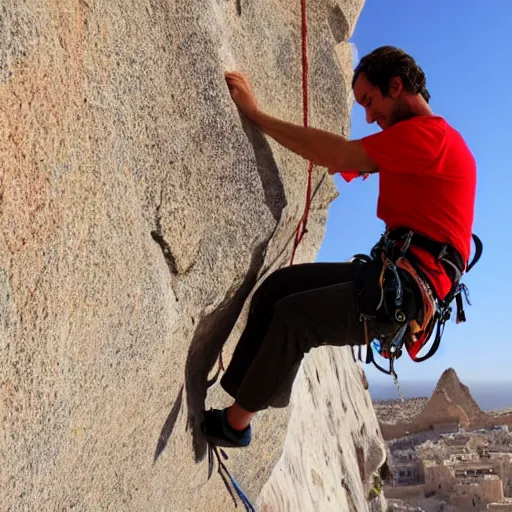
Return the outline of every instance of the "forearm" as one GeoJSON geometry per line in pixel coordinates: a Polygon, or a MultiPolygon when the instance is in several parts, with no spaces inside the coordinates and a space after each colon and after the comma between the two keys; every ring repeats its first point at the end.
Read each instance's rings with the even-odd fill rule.
{"type": "Polygon", "coordinates": [[[317,165],[329,168],[335,168],[339,166],[339,157],[343,150],[344,145],[347,143],[346,139],[338,135],[325,131],[312,128],[308,128],[283,121],[272,117],[260,111],[259,113],[253,116],[251,120],[266,134],[288,149],[310,161],[317,165]]]}

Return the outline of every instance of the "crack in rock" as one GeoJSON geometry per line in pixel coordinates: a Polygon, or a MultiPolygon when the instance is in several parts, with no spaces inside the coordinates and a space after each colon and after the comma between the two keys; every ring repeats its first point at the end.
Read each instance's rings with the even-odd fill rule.
{"type": "Polygon", "coordinates": [[[172,275],[178,275],[178,270],[176,260],[173,254],[169,245],[165,239],[163,233],[161,213],[160,212],[163,201],[163,191],[161,188],[160,195],[160,201],[156,209],[155,220],[156,228],[151,231],[151,236],[155,242],[159,245],[162,251],[165,260],[170,271],[172,275]]]}
{"type": "MultiPolygon", "coordinates": [[[[153,239],[160,247],[170,272],[174,275],[178,275],[177,265],[174,257],[169,246],[163,237],[160,226],[155,230],[151,231],[151,236],[153,239]]],[[[160,223],[160,219],[158,219],[158,223],[160,223]]]]}
{"type": "Polygon", "coordinates": [[[229,336],[241,312],[247,298],[257,282],[259,272],[264,263],[266,250],[268,244],[274,233],[270,237],[255,247],[253,251],[249,268],[242,283],[234,285],[227,292],[224,300],[214,311],[200,319],[190,346],[185,370],[187,403],[189,412],[188,425],[193,435],[195,459],[198,463],[205,456],[206,444],[200,430],[200,424],[207,392],[207,386],[208,374],[216,362],[219,353],[229,336]]]}

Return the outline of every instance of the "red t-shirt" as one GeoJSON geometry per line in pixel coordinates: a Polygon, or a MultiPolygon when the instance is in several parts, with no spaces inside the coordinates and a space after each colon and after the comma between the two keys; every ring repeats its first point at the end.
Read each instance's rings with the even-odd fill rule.
{"type": "MultiPolygon", "coordinates": [[[[377,215],[391,229],[404,226],[439,242],[451,244],[461,255],[467,265],[470,254],[476,186],[476,163],[462,136],[442,118],[437,116],[419,116],[399,122],[391,127],[362,139],[363,147],[378,167],[380,177],[377,215]]],[[[424,270],[430,278],[438,294],[443,298],[449,291],[452,283],[440,263],[428,252],[416,248],[412,251],[417,255],[424,270]]],[[[344,177],[350,179],[350,173],[344,177]]]]}

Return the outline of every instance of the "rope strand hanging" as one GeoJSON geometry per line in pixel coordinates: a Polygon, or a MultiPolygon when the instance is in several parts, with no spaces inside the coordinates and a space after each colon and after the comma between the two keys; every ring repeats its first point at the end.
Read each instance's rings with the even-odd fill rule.
{"type": "MultiPolygon", "coordinates": [[[[213,471],[213,459],[215,454],[218,464],[218,471],[236,507],[238,506],[235,494],[235,492],[247,512],[255,512],[254,507],[226,467],[221,458],[218,447],[208,443],[207,449],[208,453],[208,480],[211,476],[213,471]]],[[[308,63],[307,40],[307,9],[306,0],[301,0],[301,25],[302,47],[302,86],[303,108],[303,117],[304,127],[308,127],[308,63]]],[[[296,250],[303,237],[307,232],[307,223],[311,202],[312,195],[311,191],[312,187],[312,178],[313,162],[310,161],[308,168],[306,199],[305,208],[296,230],[290,265],[293,265],[296,250]]],[[[218,360],[218,369],[215,375],[207,384],[209,388],[217,379],[224,367],[222,359],[222,348],[218,360]]],[[[227,455],[220,449],[220,453],[227,459],[227,455]]]]}
{"type": "MultiPolygon", "coordinates": [[[[307,4],[306,0],[301,0],[301,27],[302,49],[302,88],[303,110],[303,121],[304,127],[308,127],[308,72],[309,70],[307,32],[308,32],[307,17],[307,4]]],[[[290,265],[293,265],[294,260],[297,247],[301,242],[303,237],[307,232],[307,224],[311,201],[312,176],[313,166],[313,162],[309,161],[308,171],[306,195],[305,209],[296,229],[290,265]]]]}
{"type": "MultiPolygon", "coordinates": [[[[308,34],[307,13],[307,0],[301,0],[301,41],[302,63],[302,89],[303,111],[303,121],[304,127],[308,127],[308,74],[309,70],[307,32],[308,34]]],[[[307,223],[312,197],[312,180],[313,162],[310,161],[308,168],[305,209],[296,229],[290,264],[293,265],[296,251],[304,236],[307,232],[307,223]]],[[[225,371],[222,356],[222,349],[219,354],[218,363],[218,369],[215,375],[211,380],[208,387],[217,381],[221,371],[225,371]]]]}

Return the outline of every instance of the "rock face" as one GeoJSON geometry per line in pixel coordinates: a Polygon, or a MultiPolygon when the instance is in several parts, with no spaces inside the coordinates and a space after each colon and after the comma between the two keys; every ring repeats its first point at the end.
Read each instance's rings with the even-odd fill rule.
{"type": "MultiPolygon", "coordinates": [[[[229,510],[234,506],[218,477],[206,482],[205,444],[197,428],[207,392],[207,376],[231,331],[224,355],[227,359],[243,323],[246,299],[267,273],[288,263],[294,230],[303,209],[307,163],[263,137],[239,116],[231,101],[222,75],[227,68],[247,71],[264,110],[294,122],[301,123],[300,2],[225,0],[108,0],[3,0],[0,4],[0,231],[0,435],[2,510],[229,510]]],[[[276,511],[288,500],[298,510],[364,510],[371,477],[384,458],[377,421],[357,369],[344,350],[318,349],[307,358],[292,396],[292,423],[286,410],[267,410],[255,420],[256,441],[250,449],[230,452],[229,466],[252,499],[259,498],[265,510],[276,511]]],[[[310,124],[347,135],[349,130],[351,51],[348,41],[363,0],[314,0],[309,2],[310,72],[310,124]]],[[[330,177],[316,168],[309,230],[295,261],[312,261],[323,236],[328,203],[336,196],[330,177]]],[[[215,386],[208,400],[219,402],[227,398],[215,386]]]]}
{"type": "Polygon", "coordinates": [[[340,511],[357,512],[367,510],[368,484],[375,470],[383,464],[385,459],[380,438],[380,431],[367,412],[370,406],[367,392],[363,386],[355,386],[354,382],[363,382],[364,372],[354,364],[349,350],[330,348],[324,351],[318,351],[302,365],[303,374],[294,389],[293,406],[284,447],[283,455],[273,470],[270,480],[264,487],[259,500],[260,510],[285,512],[304,511],[340,511]]]}

